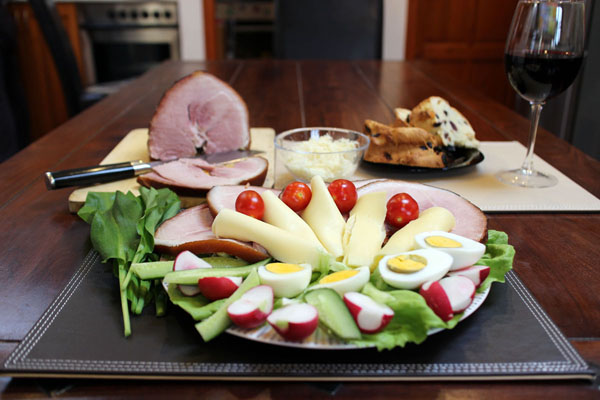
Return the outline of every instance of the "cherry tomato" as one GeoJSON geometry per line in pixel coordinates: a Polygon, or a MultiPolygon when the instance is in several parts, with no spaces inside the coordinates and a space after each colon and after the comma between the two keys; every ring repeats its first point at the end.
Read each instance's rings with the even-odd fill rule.
{"type": "Polygon", "coordinates": [[[390,198],[387,204],[386,221],[391,225],[397,228],[401,228],[419,216],[419,208],[417,203],[408,193],[399,193],[390,198]]]}
{"type": "Polygon", "coordinates": [[[295,182],[288,184],[284,190],[281,195],[281,200],[289,207],[296,212],[300,211],[306,208],[310,201],[312,197],[312,193],[310,188],[307,184],[300,182],[295,182]]]}
{"type": "Polygon", "coordinates": [[[329,192],[341,213],[345,213],[350,211],[356,203],[357,199],[357,192],[354,184],[350,181],[343,179],[339,179],[332,182],[328,187],[329,192]]]}
{"type": "Polygon", "coordinates": [[[236,200],[235,205],[235,209],[239,212],[255,218],[261,220],[263,219],[264,213],[264,203],[260,195],[256,191],[250,190],[245,190],[239,194],[236,200]]]}

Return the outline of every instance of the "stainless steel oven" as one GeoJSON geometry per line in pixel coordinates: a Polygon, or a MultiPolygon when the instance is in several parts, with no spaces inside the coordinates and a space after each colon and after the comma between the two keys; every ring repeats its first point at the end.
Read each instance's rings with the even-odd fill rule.
{"type": "Polygon", "coordinates": [[[140,75],[155,65],[167,59],[179,59],[179,45],[177,3],[168,1],[152,2],[137,1],[135,2],[117,2],[81,3],[81,30],[87,44],[84,51],[88,67],[87,80],[91,83],[99,84],[125,80],[140,75]]]}

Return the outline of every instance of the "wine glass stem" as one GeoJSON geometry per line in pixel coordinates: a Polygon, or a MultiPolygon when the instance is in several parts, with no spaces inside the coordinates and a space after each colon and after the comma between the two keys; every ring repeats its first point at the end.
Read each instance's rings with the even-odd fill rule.
{"type": "Polygon", "coordinates": [[[534,150],[540,116],[542,109],[544,103],[532,102],[531,103],[530,128],[529,132],[528,143],[527,151],[525,159],[521,168],[523,173],[530,176],[533,172],[533,160],[534,150]]]}

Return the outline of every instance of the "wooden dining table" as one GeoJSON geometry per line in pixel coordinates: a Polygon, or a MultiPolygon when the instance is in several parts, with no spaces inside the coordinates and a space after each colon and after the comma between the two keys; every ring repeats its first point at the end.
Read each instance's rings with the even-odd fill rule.
{"type": "MultiPolygon", "coordinates": [[[[0,254],[0,366],[19,344],[69,280],[90,249],[89,226],[67,209],[69,190],[47,190],[43,177],[44,172],[97,164],[130,130],[147,127],[164,92],[178,79],[196,70],[206,71],[229,83],[247,103],[251,127],[271,127],[277,132],[304,126],[333,126],[362,131],[365,119],[392,121],[394,107],[411,107],[429,96],[442,96],[469,118],[480,141],[517,141],[527,144],[528,119],[457,81],[434,65],[424,62],[350,61],[229,60],[204,62],[167,62],[151,70],[128,85],[65,123],[4,162],[0,169],[0,220],[2,224],[0,254]]],[[[289,382],[140,380],[136,379],[17,378],[0,375],[0,394],[5,398],[69,397],[186,397],[232,399],[335,398],[542,398],[547,399],[600,398],[599,383],[586,380],[453,381],[387,382],[289,382]]],[[[600,214],[592,212],[505,212],[487,214],[489,228],[507,232],[516,252],[514,271],[590,367],[597,371],[600,362],[600,214]]],[[[542,128],[535,149],[536,154],[595,196],[600,198],[600,162],[542,128]]]]}

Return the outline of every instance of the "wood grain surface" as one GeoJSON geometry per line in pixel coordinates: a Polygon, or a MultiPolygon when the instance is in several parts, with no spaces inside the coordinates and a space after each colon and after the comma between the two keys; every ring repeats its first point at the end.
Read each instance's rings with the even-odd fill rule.
{"type": "MultiPolygon", "coordinates": [[[[190,63],[167,62],[58,128],[2,164],[0,171],[0,219],[5,227],[0,234],[0,278],[4,284],[0,288],[0,360],[4,360],[29,330],[67,282],[90,248],[88,226],[67,210],[67,197],[71,191],[47,191],[41,178],[44,171],[97,164],[128,131],[147,125],[162,94],[174,81],[197,69],[207,70],[232,85],[247,102],[252,126],[273,127],[277,132],[301,126],[322,125],[361,130],[364,119],[369,118],[385,122],[393,120],[393,107],[411,107],[429,95],[444,96],[470,119],[480,140],[526,140],[527,120],[470,88],[457,83],[427,63],[374,62],[272,61],[221,61],[190,63]]],[[[517,251],[514,269],[554,321],[592,366],[600,364],[600,228],[600,214],[570,213],[510,213],[488,215],[490,228],[506,231],[517,251]]],[[[233,399],[326,398],[432,398],[599,398],[598,385],[588,382],[444,383],[360,383],[352,384],[254,383],[193,383],[175,382],[14,379],[0,383],[6,397],[44,397],[57,392],[63,397],[159,397],[179,395],[191,397],[233,399]]],[[[600,197],[600,163],[546,131],[540,131],[536,153],[594,194],[600,197]]]]}

